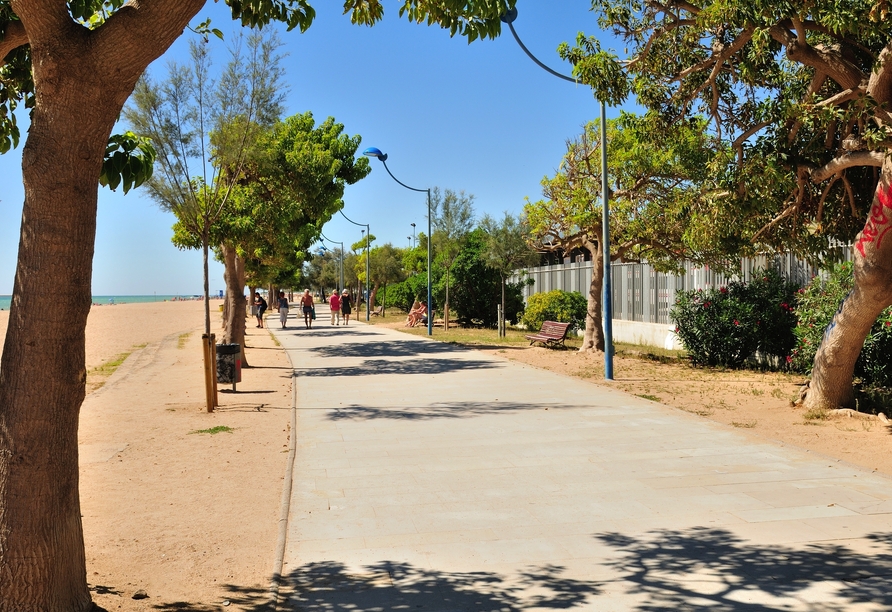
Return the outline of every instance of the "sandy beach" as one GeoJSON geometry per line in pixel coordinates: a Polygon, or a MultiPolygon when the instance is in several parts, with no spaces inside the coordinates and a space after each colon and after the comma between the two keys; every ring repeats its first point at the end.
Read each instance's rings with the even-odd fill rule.
{"type": "MultiPolygon", "coordinates": [[[[108,610],[217,610],[226,603],[245,606],[265,598],[274,561],[279,508],[290,430],[291,378],[288,360],[267,332],[250,325],[246,346],[252,367],[245,369],[236,394],[229,385],[220,385],[220,408],[210,415],[205,411],[200,339],[203,328],[203,304],[196,301],[93,306],[88,320],[86,354],[88,372],[127,352],[130,356],[110,375],[94,376],[93,389],[82,406],[79,432],[81,501],[87,561],[87,576],[95,603],[108,610]],[[219,434],[200,433],[216,427],[226,428],[219,434]],[[148,598],[132,599],[141,590],[148,598]]],[[[0,312],[0,333],[5,334],[9,311],[0,312]]],[[[213,326],[219,327],[218,302],[212,303],[213,326]]]]}

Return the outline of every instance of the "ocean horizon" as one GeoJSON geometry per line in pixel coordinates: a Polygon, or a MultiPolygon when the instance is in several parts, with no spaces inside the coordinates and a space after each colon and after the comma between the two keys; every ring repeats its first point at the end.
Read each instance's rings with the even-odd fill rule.
{"type": "MultiPolygon", "coordinates": [[[[136,303],[158,302],[171,301],[175,299],[192,299],[200,297],[200,294],[187,295],[183,294],[177,295],[160,295],[153,294],[149,295],[96,295],[92,296],[92,304],[98,305],[136,303]]],[[[11,302],[11,295],[0,295],[0,310],[9,310],[11,302]]],[[[211,300],[219,296],[212,295],[211,300]]]]}

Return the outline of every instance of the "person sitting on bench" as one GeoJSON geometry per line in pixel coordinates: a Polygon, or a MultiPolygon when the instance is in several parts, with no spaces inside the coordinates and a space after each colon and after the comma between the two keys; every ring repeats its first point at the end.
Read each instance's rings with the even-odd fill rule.
{"type": "Polygon", "coordinates": [[[422,319],[426,312],[426,306],[417,301],[416,301],[408,315],[405,326],[410,327],[414,327],[422,319]]]}

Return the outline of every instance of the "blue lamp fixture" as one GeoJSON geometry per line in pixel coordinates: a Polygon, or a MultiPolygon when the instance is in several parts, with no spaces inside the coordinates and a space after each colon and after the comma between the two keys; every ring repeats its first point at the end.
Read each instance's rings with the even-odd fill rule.
{"type": "Polygon", "coordinates": [[[386,164],[388,156],[379,149],[374,147],[369,147],[364,151],[364,155],[370,157],[376,157],[381,161],[391,178],[406,189],[418,192],[425,192],[427,195],[428,217],[427,258],[427,310],[428,336],[432,335],[433,320],[432,301],[431,266],[432,266],[431,237],[431,193],[430,189],[420,189],[411,187],[398,180],[390,171],[386,164]]]}
{"type": "MultiPolygon", "coordinates": [[[[603,101],[599,99],[600,109],[602,180],[602,239],[604,270],[603,281],[602,314],[605,348],[605,380],[613,380],[612,304],[612,281],[610,255],[609,224],[609,215],[606,137],[606,107],[603,101]]],[[[512,8],[500,17],[500,21],[507,24],[514,38],[523,51],[540,67],[554,76],[577,84],[577,80],[554,71],[544,64],[531,53],[520,39],[513,26],[518,14],[516,8],[512,8]]]]}

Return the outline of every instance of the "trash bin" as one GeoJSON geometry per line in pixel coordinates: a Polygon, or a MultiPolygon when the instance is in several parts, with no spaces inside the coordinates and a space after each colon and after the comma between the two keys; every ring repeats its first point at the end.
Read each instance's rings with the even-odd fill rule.
{"type": "Polygon", "coordinates": [[[233,384],[233,388],[235,388],[235,384],[241,381],[240,345],[236,343],[231,344],[216,344],[216,359],[217,381],[224,384],[229,383],[233,384]]]}

